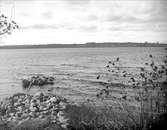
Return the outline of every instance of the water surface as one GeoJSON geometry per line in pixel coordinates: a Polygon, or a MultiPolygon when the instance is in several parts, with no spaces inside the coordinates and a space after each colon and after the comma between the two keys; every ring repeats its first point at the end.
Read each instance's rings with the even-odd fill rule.
{"type": "MultiPolygon", "coordinates": [[[[151,47],[153,48],[147,47],[115,47],[111,48],[65,48],[43,49],[32,49],[0,50],[0,99],[5,98],[3,97],[9,96],[17,92],[25,92],[21,86],[21,79],[25,78],[34,74],[39,74],[52,75],[56,77],[55,84],[52,86],[45,86],[44,88],[50,87],[54,87],[54,93],[60,94],[75,100],[82,100],[82,99],[94,97],[96,94],[103,86],[102,82],[107,82],[106,74],[107,72],[105,67],[108,61],[118,57],[120,58],[122,64],[126,67],[138,67],[143,66],[145,62],[149,60],[148,56],[151,54],[153,55],[156,62],[161,63],[166,53],[165,48],[151,47]],[[98,80],[96,78],[99,74],[103,76],[98,80]]],[[[37,88],[32,91],[32,93],[40,90],[37,88]]]]}

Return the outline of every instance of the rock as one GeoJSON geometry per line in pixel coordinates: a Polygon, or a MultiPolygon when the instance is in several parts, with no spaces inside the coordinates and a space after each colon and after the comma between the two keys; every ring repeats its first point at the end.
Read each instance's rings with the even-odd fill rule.
{"type": "Polygon", "coordinates": [[[21,117],[25,119],[30,116],[28,115],[30,114],[25,113],[23,113],[21,117]]]}
{"type": "Polygon", "coordinates": [[[17,112],[16,115],[16,117],[21,117],[22,113],[21,112],[17,112]]]}
{"type": "MultiPolygon", "coordinates": [[[[18,124],[26,119],[33,119],[33,120],[38,118],[43,119],[41,120],[48,118],[46,117],[50,117],[52,121],[57,123],[57,119],[59,119],[58,123],[59,122],[64,123],[63,125],[67,123],[68,119],[65,116],[64,112],[62,111],[59,112],[59,111],[61,107],[61,110],[65,109],[66,105],[61,99],[62,98],[52,95],[48,96],[43,94],[42,92],[37,92],[39,93],[34,94],[34,96],[24,94],[24,95],[23,99],[16,95],[17,96],[13,96],[10,98],[6,99],[6,101],[0,103],[0,113],[2,113],[2,106],[4,109],[4,114],[2,115],[2,119],[5,121],[13,121],[17,124],[18,124]],[[39,98],[42,98],[42,101],[43,102],[41,102],[39,98]],[[45,100],[44,102],[43,100],[44,98],[45,100]]],[[[65,126],[64,127],[65,129],[65,126]]]]}
{"type": "Polygon", "coordinates": [[[36,112],[40,110],[36,107],[31,106],[30,109],[31,112],[36,112]]]}
{"type": "Polygon", "coordinates": [[[32,107],[37,107],[38,105],[38,103],[34,102],[33,102],[29,105],[32,107]]]}
{"type": "Polygon", "coordinates": [[[63,111],[59,111],[57,114],[58,118],[59,116],[63,116],[64,114],[64,112],[63,111]]]}
{"type": "Polygon", "coordinates": [[[61,124],[61,127],[65,129],[67,129],[69,124],[67,123],[63,123],[65,124],[61,124]]]}
{"type": "Polygon", "coordinates": [[[13,107],[10,105],[6,107],[8,108],[7,109],[11,111],[13,107]]]}
{"type": "Polygon", "coordinates": [[[13,113],[8,114],[12,117],[16,115],[13,113]]]}
{"type": "Polygon", "coordinates": [[[18,118],[14,117],[13,116],[12,121],[16,122],[18,120],[16,119],[18,118]]]}
{"type": "Polygon", "coordinates": [[[56,116],[57,114],[57,112],[56,111],[52,111],[51,114],[51,115],[56,116]]]}
{"type": "Polygon", "coordinates": [[[32,99],[30,102],[32,103],[38,101],[36,99],[32,99]]]}
{"type": "Polygon", "coordinates": [[[48,109],[47,107],[40,107],[40,110],[45,111],[49,110],[48,109]]]}
{"type": "Polygon", "coordinates": [[[39,115],[40,120],[41,119],[45,117],[43,115],[39,115]]]}
{"type": "Polygon", "coordinates": [[[24,103],[27,104],[29,104],[31,100],[28,98],[26,99],[25,99],[24,103]]]}
{"type": "Polygon", "coordinates": [[[66,109],[66,103],[62,102],[60,102],[59,105],[59,109],[63,110],[66,109]]]}
{"type": "Polygon", "coordinates": [[[22,101],[22,99],[18,99],[18,102],[21,103],[22,101]]]}
{"type": "Polygon", "coordinates": [[[53,111],[58,111],[59,109],[57,105],[54,105],[52,108],[53,111]]]}
{"type": "Polygon", "coordinates": [[[33,76],[29,79],[24,79],[22,80],[23,88],[30,88],[32,86],[43,86],[49,84],[54,84],[53,80],[54,82],[54,77],[46,77],[42,75],[36,75],[38,76],[33,76]]]}
{"type": "Polygon", "coordinates": [[[17,102],[13,104],[15,105],[14,106],[16,107],[20,105],[21,104],[17,102]]]}
{"type": "Polygon", "coordinates": [[[68,121],[69,119],[65,117],[65,113],[63,111],[59,111],[57,115],[58,119],[58,120],[61,124],[62,127],[66,129],[68,125],[68,121]]]}
{"type": "Polygon", "coordinates": [[[36,117],[35,112],[30,112],[29,115],[31,117],[35,117],[35,115],[36,117]]]}
{"type": "Polygon", "coordinates": [[[42,114],[47,115],[50,113],[47,111],[43,111],[42,114]]]}
{"type": "Polygon", "coordinates": [[[51,97],[49,101],[52,102],[57,102],[57,101],[56,97],[52,97],[52,99],[51,97]]]}
{"type": "Polygon", "coordinates": [[[22,83],[23,88],[29,88],[30,87],[30,83],[32,82],[28,81],[30,80],[24,79],[23,78],[22,83]]]}
{"type": "Polygon", "coordinates": [[[48,80],[50,81],[54,81],[55,78],[53,77],[49,77],[48,80]]]}
{"type": "Polygon", "coordinates": [[[41,92],[37,92],[37,94],[36,92],[34,96],[37,98],[43,97],[45,95],[41,92]]]}
{"type": "Polygon", "coordinates": [[[10,121],[8,122],[12,121],[12,118],[8,118],[7,121],[10,121]]]}
{"type": "Polygon", "coordinates": [[[49,109],[51,109],[53,106],[53,104],[49,102],[50,103],[48,103],[46,108],[49,109]]]}
{"type": "Polygon", "coordinates": [[[29,109],[25,109],[24,111],[25,113],[29,113],[31,111],[29,109]]]}
{"type": "Polygon", "coordinates": [[[40,112],[36,112],[36,113],[37,118],[40,114],[40,112]]]}

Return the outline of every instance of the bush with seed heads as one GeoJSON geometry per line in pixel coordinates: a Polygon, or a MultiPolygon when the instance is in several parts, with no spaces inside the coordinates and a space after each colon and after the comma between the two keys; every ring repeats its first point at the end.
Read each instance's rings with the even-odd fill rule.
{"type": "Polygon", "coordinates": [[[3,35],[7,34],[11,34],[13,30],[20,28],[19,27],[15,21],[11,20],[6,16],[3,14],[1,14],[0,17],[0,36],[3,35]]]}
{"type": "Polygon", "coordinates": [[[98,92],[97,97],[103,100],[109,98],[107,97],[112,97],[112,80],[114,76],[115,76],[119,77],[117,79],[121,84],[125,84],[119,79],[123,78],[126,81],[128,82],[128,86],[127,85],[127,84],[122,87],[121,88],[123,92],[122,98],[122,102],[119,102],[119,104],[125,104],[121,106],[123,106],[123,110],[127,112],[129,117],[133,119],[136,123],[136,127],[138,126],[142,129],[151,127],[153,123],[156,119],[158,120],[159,115],[166,113],[167,113],[167,83],[167,56],[165,56],[163,61],[161,64],[157,64],[155,61],[154,57],[151,53],[148,57],[149,57],[149,62],[144,63],[144,67],[137,67],[134,74],[134,70],[129,70],[135,68],[130,68],[124,67],[122,63],[121,62],[120,58],[117,58],[111,61],[109,61],[105,68],[106,68],[109,74],[108,86],[106,84],[105,88],[101,89],[99,93],[98,92]],[[135,95],[135,99],[139,104],[139,122],[136,121],[136,117],[135,117],[125,108],[128,108],[128,104],[126,104],[126,102],[128,94],[125,90],[126,86],[129,87],[133,89],[135,95]]]}

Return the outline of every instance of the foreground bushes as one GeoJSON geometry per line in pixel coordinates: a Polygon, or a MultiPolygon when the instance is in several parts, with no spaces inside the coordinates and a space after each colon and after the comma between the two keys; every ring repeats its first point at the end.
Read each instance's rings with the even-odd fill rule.
{"type": "MultiPolygon", "coordinates": [[[[57,122],[53,122],[53,117],[52,113],[47,115],[49,116],[44,116],[42,119],[33,117],[30,119],[17,124],[14,122],[9,121],[1,123],[0,124],[0,130],[62,130],[66,129],[71,130],[119,130],[140,130],[142,129],[140,123],[136,122],[138,117],[137,118],[137,114],[132,116],[132,112],[129,116],[129,113],[125,111],[121,110],[117,110],[113,108],[114,107],[108,105],[101,107],[96,106],[91,102],[88,102],[78,105],[70,103],[66,104],[66,108],[63,111],[67,120],[66,121],[67,124],[65,128],[62,124],[57,122]]],[[[160,115],[152,123],[151,128],[149,125],[145,126],[145,129],[160,128],[163,124],[165,127],[164,123],[165,117],[164,115],[160,115]]],[[[54,105],[53,104],[51,110],[56,106],[54,105]]],[[[55,117],[57,117],[57,115],[54,116],[55,117]]],[[[129,110],[132,111],[134,110],[129,110]]]]}
{"type": "MultiPolygon", "coordinates": [[[[150,53],[149,57],[150,59],[148,62],[144,63],[143,67],[133,68],[128,68],[124,67],[121,63],[120,58],[117,58],[111,61],[110,60],[106,66],[106,67],[109,77],[109,82],[96,96],[104,101],[107,99],[113,97],[112,92],[113,88],[112,83],[112,79],[116,74],[119,82],[123,81],[119,79],[124,79],[125,82],[126,80],[133,93],[133,97],[135,98],[135,102],[138,102],[138,111],[136,111],[137,115],[135,115],[131,114],[136,110],[131,110],[130,111],[128,101],[129,93],[126,91],[127,87],[122,87],[122,91],[123,93],[119,102],[117,103],[122,107],[122,111],[124,111],[128,116],[130,118],[134,121],[136,128],[144,129],[148,129],[154,126],[159,119],[158,119],[160,115],[165,115],[167,112],[167,60],[167,56],[163,57],[163,61],[161,64],[157,64],[154,60],[154,55],[153,57],[150,53]],[[130,69],[135,69],[133,70],[130,69]],[[137,117],[138,114],[138,119],[137,117]]],[[[122,82],[123,85],[125,83],[123,82],[122,82]]]]}

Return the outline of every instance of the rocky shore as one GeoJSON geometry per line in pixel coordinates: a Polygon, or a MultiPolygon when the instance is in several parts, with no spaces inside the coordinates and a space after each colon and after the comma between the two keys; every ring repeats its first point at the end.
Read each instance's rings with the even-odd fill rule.
{"type": "Polygon", "coordinates": [[[27,79],[23,79],[22,82],[22,84],[23,88],[28,89],[29,89],[33,86],[39,86],[40,87],[46,85],[53,85],[54,84],[54,80],[55,78],[51,76],[37,75],[35,75],[27,79]]]}
{"type": "Polygon", "coordinates": [[[65,111],[66,107],[69,103],[66,99],[55,95],[48,95],[41,92],[39,92],[34,95],[30,95],[22,93],[16,94],[11,97],[7,98],[1,102],[0,103],[0,121],[6,123],[13,123],[17,125],[20,125],[26,122],[26,121],[38,119],[42,121],[43,120],[49,119],[51,123],[56,124],[66,129],[68,125],[68,120],[70,120],[66,117],[66,113],[65,111]]]}

